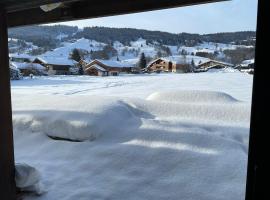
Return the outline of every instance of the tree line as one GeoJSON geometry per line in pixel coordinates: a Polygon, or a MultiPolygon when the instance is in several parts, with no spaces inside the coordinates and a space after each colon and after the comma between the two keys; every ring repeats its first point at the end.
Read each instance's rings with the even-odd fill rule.
{"type": "Polygon", "coordinates": [[[73,39],[78,39],[84,37],[84,38],[94,40],[105,43],[112,46],[114,41],[118,41],[125,45],[125,46],[129,46],[131,41],[135,41],[140,38],[145,39],[147,44],[150,43],[158,43],[164,45],[172,45],[177,46],[181,45],[190,46],[194,46],[204,41],[207,42],[224,43],[228,44],[230,43],[246,45],[254,45],[255,41],[256,33],[253,31],[248,31],[225,33],[204,34],[204,35],[199,34],[181,33],[177,34],[159,31],[153,31],[130,28],[119,28],[97,27],[86,27],[80,30],[75,26],[56,25],[54,26],[39,26],[30,26],[17,28],[13,28],[9,30],[9,37],[24,40],[40,47],[53,48],[58,45],[61,41],[65,41],[73,39]],[[67,37],[58,38],[59,34],[63,34],[67,37]]]}

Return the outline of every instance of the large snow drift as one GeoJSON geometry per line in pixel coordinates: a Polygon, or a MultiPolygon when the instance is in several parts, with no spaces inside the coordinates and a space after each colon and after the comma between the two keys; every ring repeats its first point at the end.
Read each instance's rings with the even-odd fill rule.
{"type": "Polygon", "coordinates": [[[218,103],[233,103],[237,102],[237,100],[231,96],[225,93],[220,92],[192,90],[185,90],[187,91],[182,90],[184,91],[168,92],[158,92],[154,93],[147,98],[149,100],[153,100],[169,102],[184,103],[196,103],[194,104],[200,103],[198,104],[205,103],[215,104],[218,103]]]}
{"type": "MultiPolygon", "coordinates": [[[[111,96],[105,95],[102,89],[99,94],[90,87],[97,87],[91,78],[85,82],[85,76],[77,79],[89,87],[88,93],[83,95],[73,94],[62,95],[71,87],[59,86],[58,95],[44,92],[47,87],[52,87],[58,79],[48,78],[46,87],[39,84],[36,88],[44,94],[29,95],[27,86],[16,86],[13,95],[15,146],[16,161],[28,163],[40,171],[48,192],[41,196],[27,196],[28,199],[56,200],[60,199],[69,200],[78,199],[82,200],[97,199],[175,199],[192,200],[196,199],[205,200],[244,200],[250,109],[250,103],[242,101],[248,97],[241,96],[240,101],[226,93],[213,91],[214,87],[208,86],[208,91],[204,85],[204,90],[184,90],[180,84],[172,90],[157,90],[146,95],[145,90],[151,91],[153,87],[157,89],[161,82],[153,82],[154,76],[143,76],[144,80],[150,80],[154,85],[144,85],[144,92],[138,83],[143,78],[139,76],[134,82],[130,76],[129,82],[125,86],[125,77],[118,77],[117,88],[122,92],[111,96]],[[132,85],[134,94],[142,93],[143,98],[128,95],[132,85]],[[22,90],[27,93],[22,95],[22,90]]],[[[157,75],[163,82],[174,80],[176,85],[184,80],[183,76],[172,75],[168,76],[157,75]]],[[[197,81],[203,82],[203,76],[198,75],[196,80],[190,78],[190,86],[197,81]]],[[[108,79],[99,78],[100,85],[108,83],[108,79]]],[[[225,89],[228,83],[235,81],[232,74],[230,81],[223,83],[225,89]]],[[[249,84],[249,76],[246,76],[246,84],[249,84]]],[[[211,73],[208,78],[219,75],[211,73]]],[[[237,89],[230,86],[232,92],[237,89]]]]}
{"type": "Polygon", "coordinates": [[[32,132],[42,132],[49,136],[81,141],[86,140],[94,140],[102,134],[109,134],[112,132],[118,131],[122,129],[122,123],[125,122],[125,127],[131,126],[137,120],[126,104],[118,100],[111,98],[93,97],[89,98],[73,97],[69,97],[67,102],[67,97],[56,96],[58,97],[53,97],[40,101],[39,97],[33,97],[31,100],[31,107],[28,109],[24,102],[20,100],[21,109],[18,105],[17,109],[14,113],[13,123],[15,127],[21,130],[29,129],[32,132]],[[52,98],[54,102],[50,102],[52,98]]]}

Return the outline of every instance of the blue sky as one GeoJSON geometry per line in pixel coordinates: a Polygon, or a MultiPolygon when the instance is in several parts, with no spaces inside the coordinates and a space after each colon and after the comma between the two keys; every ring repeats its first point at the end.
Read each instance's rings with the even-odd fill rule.
{"type": "Polygon", "coordinates": [[[175,33],[185,32],[192,33],[198,33],[202,34],[206,33],[225,32],[239,31],[252,30],[256,30],[257,4],[257,0],[231,0],[233,1],[207,4],[188,7],[170,9],[148,12],[133,14],[99,18],[61,23],[64,24],[82,27],[96,26],[115,27],[123,27],[153,30],[160,30],[175,33]]]}

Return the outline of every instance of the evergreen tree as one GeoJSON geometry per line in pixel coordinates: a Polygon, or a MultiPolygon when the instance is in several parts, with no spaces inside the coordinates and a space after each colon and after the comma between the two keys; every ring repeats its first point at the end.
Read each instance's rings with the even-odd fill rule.
{"type": "Polygon", "coordinates": [[[144,53],[141,53],[141,54],[138,65],[141,69],[144,69],[146,67],[147,61],[144,53]]]}
{"type": "Polygon", "coordinates": [[[81,65],[79,68],[78,74],[79,72],[79,75],[83,75],[84,73],[83,67],[81,65]]]}
{"type": "Polygon", "coordinates": [[[192,59],[190,67],[190,71],[193,72],[194,72],[196,67],[195,64],[194,60],[192,59]]]}
{"type": "Polygon", "coordinates": [[[214,51],[214,55],[216,58],[219,54],[219,52],[218,51],[214,51]]]}
{"type": "Polygon", "coordinates": [[[156,58],[158,58],[162,57],[162,55],[161,51],[158,51],[156,55],[156,58]]]}
{"type": "Polygon", "coordinates": [[[104,54],[106,54],[108,58],[112,57],[117,55],[118,52],[117,51],[114,47],[110,45],[106,45],[103,49],[104,54]]]}
{"type": "Polygon", "coordinates": [[[184,49],[183,48],[180,54],[184,56],[186,56],[188,54],[186,50],[184,49]]]}
{"type": "Polygon", "coordinates": [[[81,60],[81,56],[79,50],[75,48],[76,49],[73,49],[71,53],[70,58],[78,62],[81,60]]]}
{"type": "Polygon", "coordinates": [[[195,63],[193,59],[192,58],[191,65],[195,67],[195,63]]]}

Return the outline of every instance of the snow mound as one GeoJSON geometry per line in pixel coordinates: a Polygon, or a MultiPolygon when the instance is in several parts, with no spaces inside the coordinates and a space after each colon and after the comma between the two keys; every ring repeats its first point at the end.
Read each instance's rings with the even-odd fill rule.
{"type": "Polygon", "coordinates": [[[26,164],[18,163],[15,166],[15,178],[16,186],[22,191],[33,192],[39,195],[45,192],[41,183],[41,176],[38,170],[33,167],[26,164]]]}
{"type": "Polygon", "coordinates": [[[205,103],[209,103],[213,104],[218,103],[233,103],[238,102],[236,99],[231,96],[227,94],[222,92],[208,91],[188,90],[187,91],[183,90],[184,91],[156,92],[147,97],[147,100],[153,100],[163,102],[187,103],[194,103],[198,104],[205,103]]]}
{"type": "MultiPolygon", "coordinates": [[[[122,101],[111,98],[110,99],[99,97],[83,98],[73,98],[69,97],[69,101],[63,105],[64,97],[57,97],[54,101],[54,105],[47,108],[37,109],[41,108],[42,104],[36,101],[35,109],[29,110],[18,110],[14,112],[14,117],[13,119],[14,127],[21,130],[29,129],[33,132],[42,132],[51,137],[76,141],[94,140],[102,135],[110,135],[118,132],[124,120],[126,126],[132,127],[132,125],[136,125],[139,119],[134,115],[135,109],[122,101]]],[[[49,104],[45,103],[44,105],[49,104]]]]}
{"type": "Polygon", "coordinates": [[[227,67],[227,68],[218,69],[212,68],[213,69],[208,69],[207,72],[212,73],[235,73],[240,71],[231,67],[227,67]]]}

